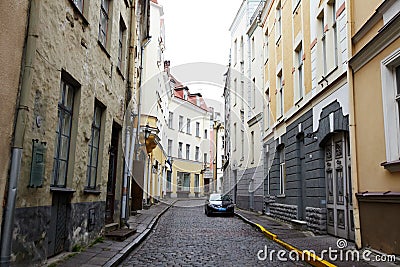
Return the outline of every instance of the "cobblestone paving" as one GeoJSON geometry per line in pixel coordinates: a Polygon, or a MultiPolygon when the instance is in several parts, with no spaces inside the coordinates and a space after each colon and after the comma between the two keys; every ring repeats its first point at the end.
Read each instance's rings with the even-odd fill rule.
{"type": "Polygon", "coordinates": [[[204,203],[204,200],[200,202],[180,201],[165,214],[160,219],[155,229],[142,244],[128,256],[122,264],[122,266],[231,266],[305,266],[306,264],[299,262],[279,262],[275,256],[272,262],[268,259],[264,261],[258,260],[257,251],[262,250],[267,246],[269,251],[282,249],[281,247],[268,239],[261,233],[256,231],[254,228],[235,217],[207,217],[204,213],[204,207],[199,205],[204,203]]]}

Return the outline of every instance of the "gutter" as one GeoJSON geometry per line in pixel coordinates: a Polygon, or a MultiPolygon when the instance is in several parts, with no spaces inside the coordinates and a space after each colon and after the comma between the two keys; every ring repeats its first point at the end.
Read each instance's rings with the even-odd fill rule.
{"type": "Polygon", "coordinates": [[[14,138],[12,148],[12,153],[10,175],[8,182],[8,189],[4,213],[1,236],[0,266],[9,266],[11,257],[11,248],[14,223],[15,209],[17,194],[18,180],[20,179],[21,169],[21,165],[25,132],[28,123],[27,118],[29,114],[29,102],[32,85],[34,64],[38,35],[38,29],[40,9],[38,0],[31,0],[29,10],[28,29],[25,48],[25,53],[20,93],[15,129],[14,130],[14,138]]]}

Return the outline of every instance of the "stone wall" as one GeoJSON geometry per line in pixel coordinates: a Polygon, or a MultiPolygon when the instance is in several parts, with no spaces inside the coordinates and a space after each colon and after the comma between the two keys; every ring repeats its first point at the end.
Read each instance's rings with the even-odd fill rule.
{"type": "Polygon", "coordinates": [[[272,203],[271,205],[270,203],[270,211],[271,215],[277,218],[287,221],[289,221],[293,219],[297,219],[297,206],[295,205],[288,205],[276,203],[272,203]]]}
{"type": "Polygon", "coordinates": [[[325,208],[306,207],[306,220],[308,229],[318,234],[326,234],[327,232],[327,228],[326,224],[327,224],[326,212],[326,208],[325,208]]]}

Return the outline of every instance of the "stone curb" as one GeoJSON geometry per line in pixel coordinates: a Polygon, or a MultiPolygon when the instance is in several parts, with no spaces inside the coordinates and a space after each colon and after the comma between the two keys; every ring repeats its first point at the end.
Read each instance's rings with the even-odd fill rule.
{"type": "Polygon", "coordinates": [[[327,261],[320,258],[316,255],[312,253],[307,251],[303,251],[279,239],[277,235],[272,233],[268,231],[262,226],[250,220],[241,214],[235,212],[235,215],[241,219],[245,222],[260,230],[265,236],[286,249],[290,251],[296,251],[299,255],[299,257],[305,261],[313,266],[320,267],[335,267],[337,266],[327,261]]]}
{"type": "Polygon", "coordinates": [[[128,255],[131,252],[143,241],[154,227],[160,217],[171,207],[179,200],[175,200],[175,201],[168,205],[167,207],[154,217],[150,223],[144,231],[129,244],[126,246],[118,253],[103,265],[105,267],[111,267],[118,266],[128,255]]]}

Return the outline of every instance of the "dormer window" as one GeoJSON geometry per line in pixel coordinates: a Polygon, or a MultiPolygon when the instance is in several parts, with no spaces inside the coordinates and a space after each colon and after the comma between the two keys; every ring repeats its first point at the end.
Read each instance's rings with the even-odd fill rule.
{"type": "Polygon", "coordinates": [[[184,100],[188,100],[188,91],[186,90],[184,90],[183,95],[184,100]]]}
{"type": "Polygon", "coordinates": [[[200,98],[197,94],[196,99],[196,105],[199,106],[200,106],[200,98]]]}

